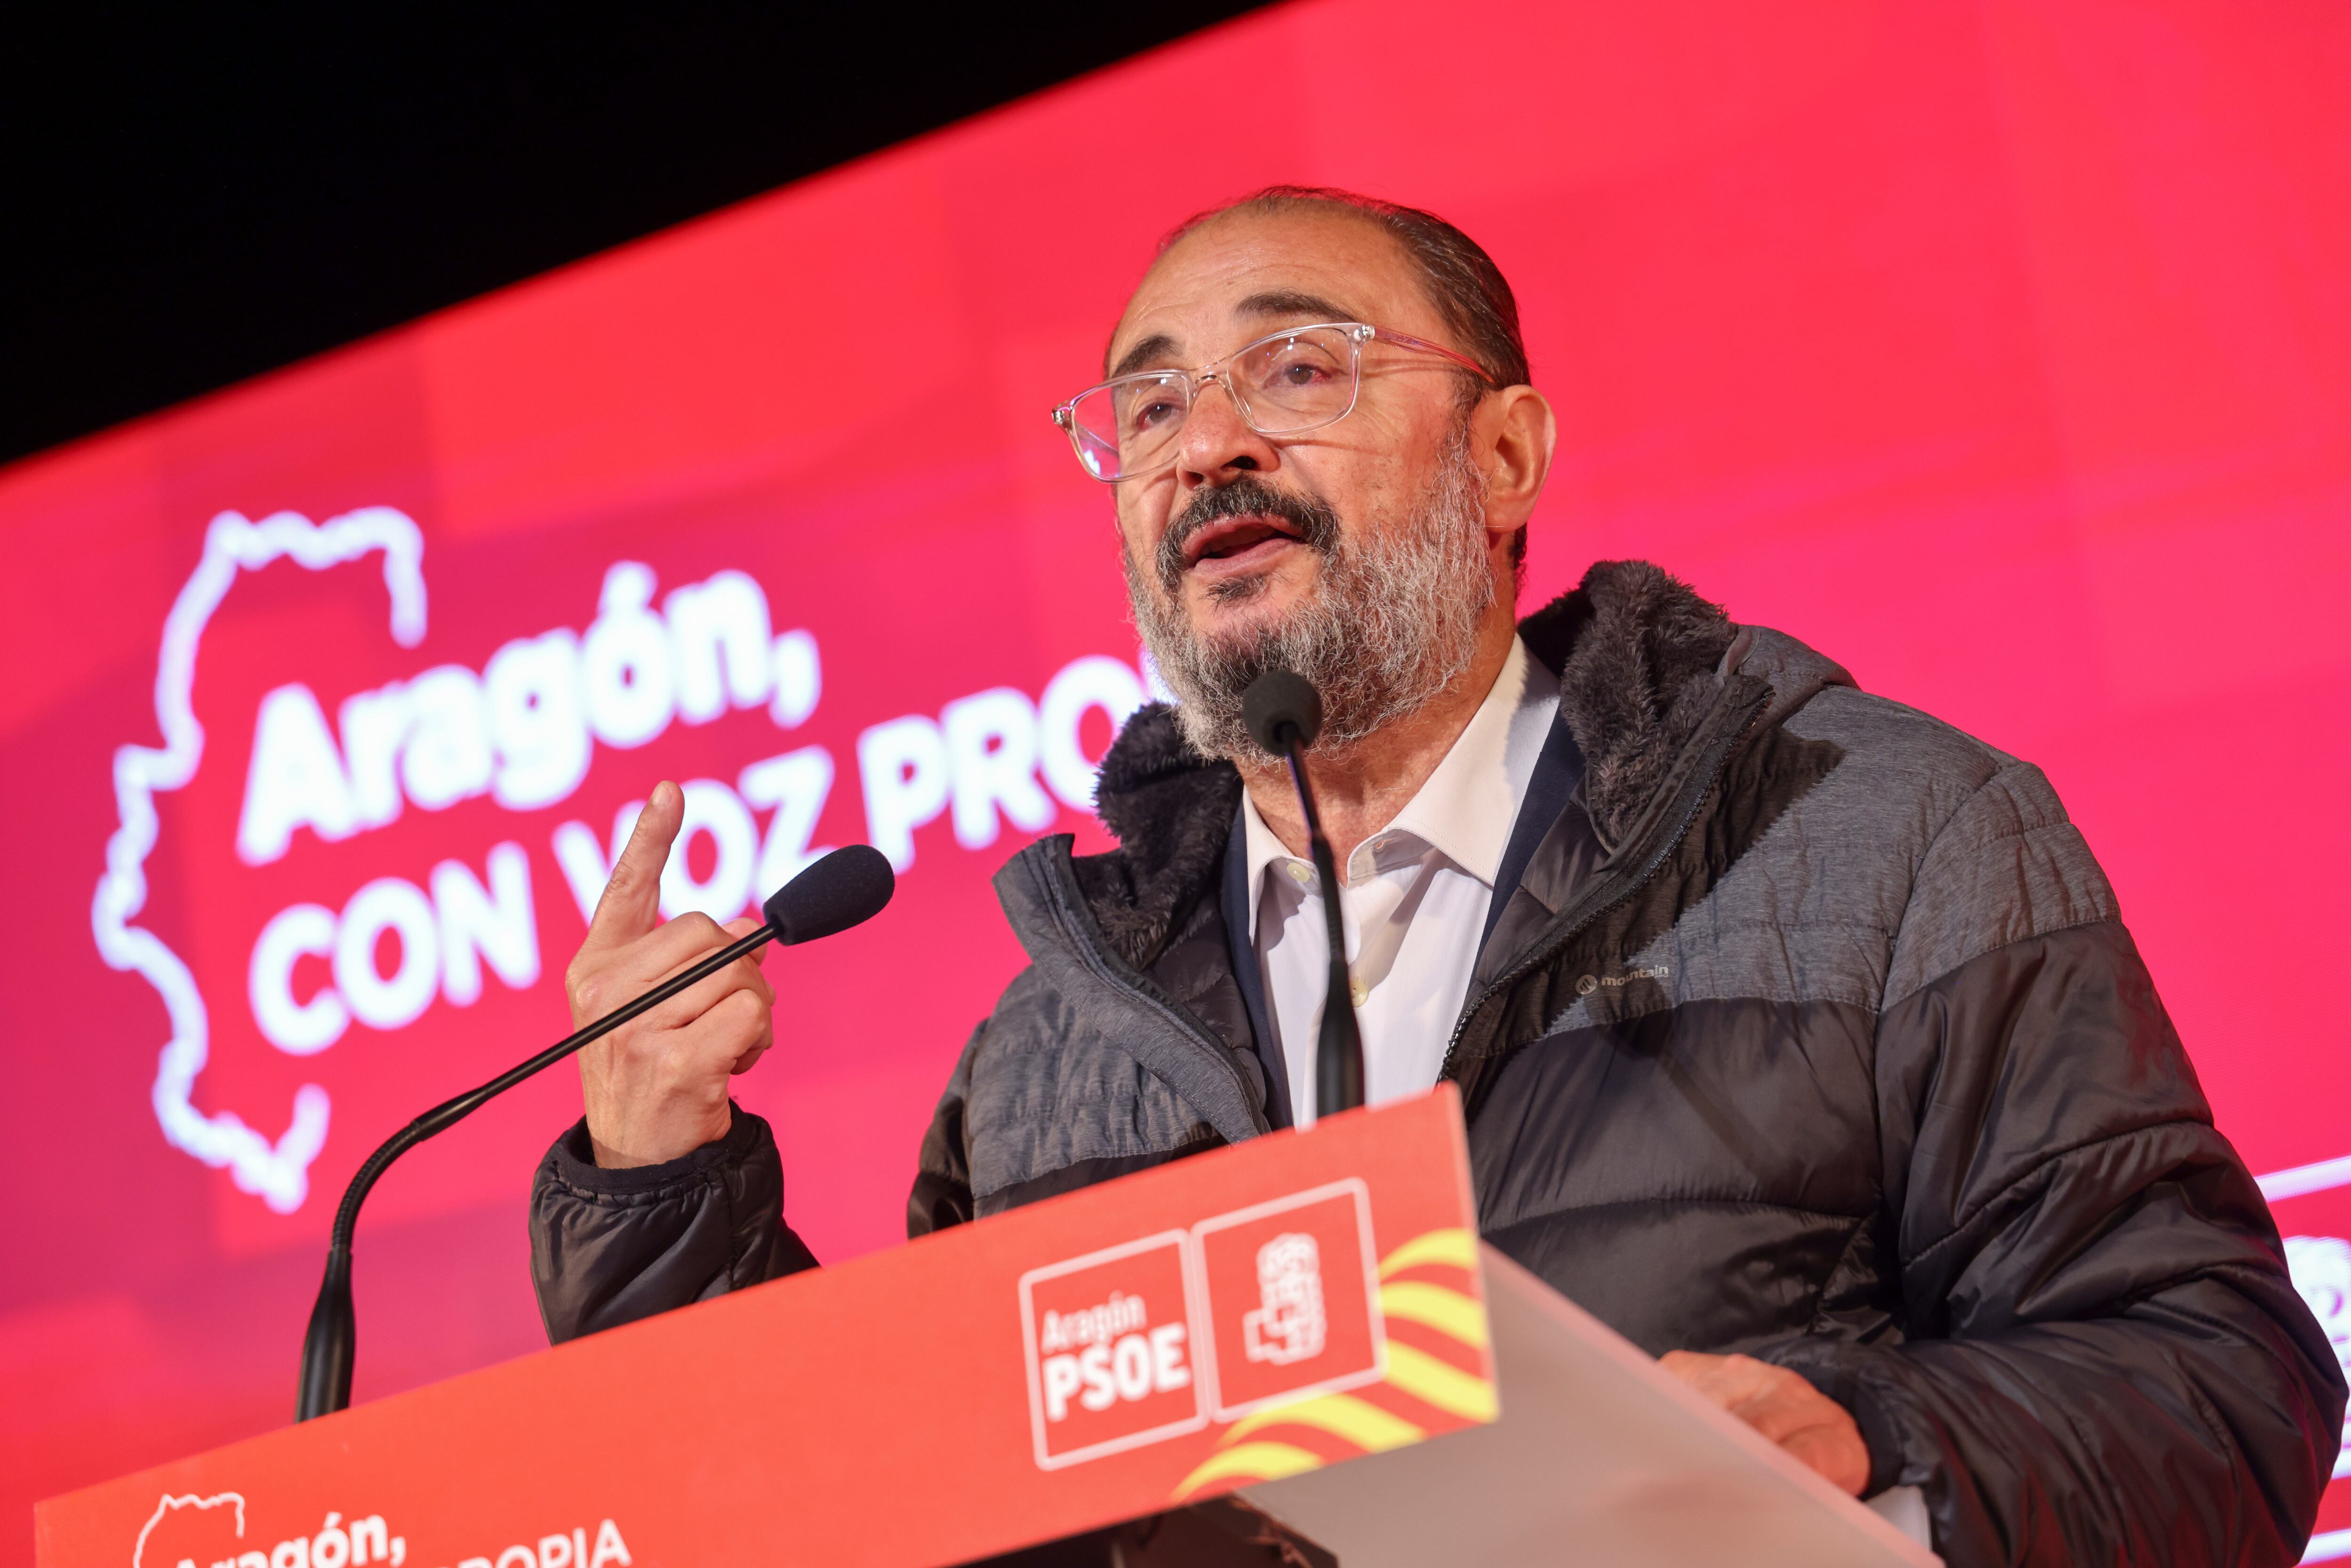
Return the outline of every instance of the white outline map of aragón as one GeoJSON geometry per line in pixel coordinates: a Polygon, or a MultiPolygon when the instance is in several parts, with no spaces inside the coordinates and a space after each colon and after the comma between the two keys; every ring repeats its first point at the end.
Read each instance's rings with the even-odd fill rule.
{"type": "Polygon", "coordinates": [[[148,899],[145,863],[159,831],[154,794],[183,788],[193,779],[206,738],[191,704],[196,656],[204,631],[241,570],[257,570],[284,558],[318,572],[381,551],[392,638],[403,648],[419,644],[427,626],[422,532],[412,518],[393,507],[370,506],[315,524],[295,512],[274,513],[257,523],[227,510],[211,520],[199,564],[176,598],[163,625],[155,681],[155,712],[163,740],[161,747],[125,743],[115,750],[112,768],[120,826],[107,840],[106,862],[92,904],[93,932],[99,955],[111,968],[141,974],[163,999],[172,1032],[161,1051],[151,1101],[167,1142],[213,1167],[228,1169],[238,1188],[257,1195],[277,1213],[292,1213],[308,1197],[308,1167],[323,1146],[331,1108],[327,1091],[313,1083],[297,1089],[288,1126],[274,1143],[231,1111],[204,1113],[193,1103],[193,1084],[210,1055],[207,1006],[185,962],[152,931],[131,923],[148,899]]]}

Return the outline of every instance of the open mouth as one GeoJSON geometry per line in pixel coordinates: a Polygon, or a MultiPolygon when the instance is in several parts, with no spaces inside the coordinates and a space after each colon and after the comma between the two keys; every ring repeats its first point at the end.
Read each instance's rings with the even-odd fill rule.
{"type": "Polygon", "coordinates": [[[1186,566],[1215,576],[1257,565],[1303,541],[1304,528],[1286,518],[1270,514],[1250,514],[1217,520],[1200,528],[1183,543],[1186,566]]]}

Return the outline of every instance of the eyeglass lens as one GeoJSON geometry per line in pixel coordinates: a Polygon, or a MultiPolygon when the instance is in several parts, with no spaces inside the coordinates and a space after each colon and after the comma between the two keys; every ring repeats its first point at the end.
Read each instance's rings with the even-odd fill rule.
{"type": "MultiPolygon", "coordinates": [[[[1334,422],[1351,411],[1357,391],[1356,342],[1340,328],[1317,328],[1268,339],[1234,356],[1223,374],[1244,420],[1260,434],[1293,434],[1334,422]]],[[[1111,479],[1150,470],[1169,460],[1191,407],[1192,382],[1183,371],[1165,371],[1126,377],[1084,394],[1072,404],[1072,433],[1080,457],[1098,478],[1111,479]]]]}

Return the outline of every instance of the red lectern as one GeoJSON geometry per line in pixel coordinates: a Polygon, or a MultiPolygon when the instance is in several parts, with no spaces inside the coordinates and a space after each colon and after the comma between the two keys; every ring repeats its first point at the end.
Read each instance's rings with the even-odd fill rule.
{"type": "Polygon", "coordinates": [[[1449,1089],[1208,1154],[43,1502],[35,1514],[38,1563],[56,1568],[683,1568],[691,1564],[955,1565],[1234,1491],[1351,1567],[1437,1563],[1926,1564],[1933,1556],[1662,1373],[1648,1358],[1477,1240],[1457,1099],[1449,1089]]]}

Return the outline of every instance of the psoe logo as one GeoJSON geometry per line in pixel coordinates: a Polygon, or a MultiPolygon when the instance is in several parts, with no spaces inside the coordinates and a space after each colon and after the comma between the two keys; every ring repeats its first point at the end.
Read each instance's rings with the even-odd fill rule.
{"type": "Polygon", "coordinates": [[[1199,1221],[1189,1233],[1199,1303],[1197,1359],[1210,1371],[1212,1418],[1219,1423],[1308,1397],[1379,1382],[1386,1376],[1386,1343],[1367,1186],[1358,1178],[1348,1178],[1199,1221]]]}
{"type": "Polygon", "coordinates": [[[1284,1231],[1258,1249],[1257,1271],[1261,1305],[1246,1312],[1243,1317],[1247,1360],[1286,1364],[1321,1355],[1328,1334],[1318,1244],[1311,1233],[1284,1231]]]}
{"type": "Polygon", "coordinates": [[[1181,1231],[1160,1234],[1029,1271],[1019,1279],[1036,1462],[1048,1470],[1198,1429],[1207,1424],[1203,1383],[1193,1360],[1193,1314],[1184,1235],[1181,1231]]]}

